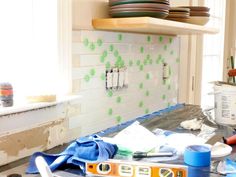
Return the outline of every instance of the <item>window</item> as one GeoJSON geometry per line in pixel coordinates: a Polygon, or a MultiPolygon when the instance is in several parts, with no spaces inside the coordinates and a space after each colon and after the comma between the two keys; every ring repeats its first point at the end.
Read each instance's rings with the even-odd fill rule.
{"type": "Polygon", "coordinates": [[[223,65],[224,43],[224,35],[225,17],[226,1],[218,0],[205,0],[205,5],[210,8],[211,19],[208,25],[212,27],[216,27],[221,31],[217,34],[213,35],[204,35],[203,59],[202,78],[202,89],[201,103],[202,107],[205,107],[214,106],[214,99],[213,95],[209,95],[209,93],[213,92],[213,84],[209,84],[209,82],[215,81],[219,81],[223,80],[223,65]]]}
{"type": "Polygon", "coordinates": [[[58,68],[59,70],[58,53],[58,7],[57,0],[9,0],[0,2],[0,19],[1,23],[0,34],[0,82],[9,82],[13,85],[14,95],[14,103],[20,103],[28,95],[53,94],[57,93],[57,86],[59,78],[58,68]]]}

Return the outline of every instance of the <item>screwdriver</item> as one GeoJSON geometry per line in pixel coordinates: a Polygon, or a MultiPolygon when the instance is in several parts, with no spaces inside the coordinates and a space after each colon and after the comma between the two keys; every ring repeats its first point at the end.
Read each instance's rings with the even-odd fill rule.
{"type": "Polygon", "coordinates": [[[154,153],[140,152],[134,152],[133,154],[133,158],[144,158],[159,157],[169,157],[173,156],[173,153],[171,152],[160,152],[154,153]]]}

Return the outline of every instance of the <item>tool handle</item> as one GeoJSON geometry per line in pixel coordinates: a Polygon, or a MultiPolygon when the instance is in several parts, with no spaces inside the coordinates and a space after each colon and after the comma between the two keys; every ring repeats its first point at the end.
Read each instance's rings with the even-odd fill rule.
{"type": "Polygon", "coordinates": [[[173,153],[171,152],[164,152],[152,153],[140,152],[136,152],[133,154],[133,158],[143,158],[158,157],[169,157],[173,156],[173,153]]]}
{"type": "Polygon", "coordinates": [[[236,135],[234,135],[227,138],[224,138],[223,136],[223,139],[224,143],[230,145],[235,145],[236,143],[236,135]]]}

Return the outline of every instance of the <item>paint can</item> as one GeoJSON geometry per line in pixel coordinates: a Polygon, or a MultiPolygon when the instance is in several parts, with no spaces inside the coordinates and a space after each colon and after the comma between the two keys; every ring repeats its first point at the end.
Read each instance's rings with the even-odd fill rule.
{"type": "Polygon", "coordinates": [[[13,106],[13,88],[11,84],[7,82],[3,82],[1,83],[0,84],[0,106],[3,107],[9,107],[13,106]]]}
{"type": "Polygon", "coordinates": [[[214,88],[215,107],[215,119],[216,123],[224,125],[236,125],[236,86],[232,85],[225,84],[221,84],[219,85],[215,85],[214,88]]]}

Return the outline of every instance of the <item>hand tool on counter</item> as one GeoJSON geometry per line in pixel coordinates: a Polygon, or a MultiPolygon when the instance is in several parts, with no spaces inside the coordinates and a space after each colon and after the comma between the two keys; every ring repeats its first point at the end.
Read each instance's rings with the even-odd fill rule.
{"type": "Polygon", "coordinates": [[[48,165],[42,156],[38,156],[37,158],[36,156],[35,162],[39,172],[42,177],[59,177],[61,176],[55,175],[53,174],[48,165]]]}
{"type": "Polygon", "coordinates": [[[231,145],[235,145],[236,143],[236,135],[233,135],[227,138],[223,137],[223,140],[225,144],[231,145]]]}
{"type": "Polygon", "coordinates": [[[140,152],[134,152],[133,154],[133,158],[144,158],[159,157],[169,157],[173,156],[173,153],[171,152],[160,152],[154,153],[140,152]]]}

